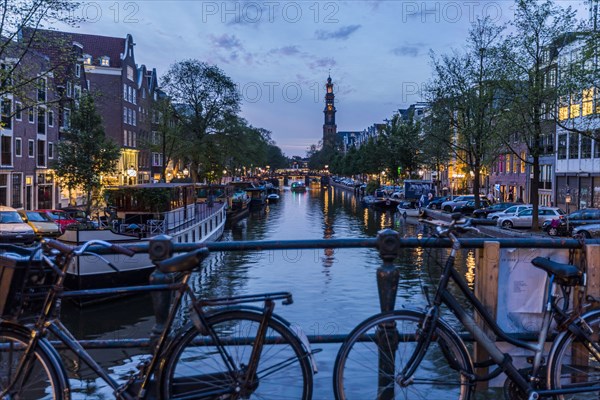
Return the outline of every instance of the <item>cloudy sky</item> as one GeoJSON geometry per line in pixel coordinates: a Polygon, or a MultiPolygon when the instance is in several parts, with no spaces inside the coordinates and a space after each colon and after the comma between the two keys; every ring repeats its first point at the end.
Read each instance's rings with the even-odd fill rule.
{"type": "MultiPolygon", "coordinates": [[[[335,86],[338,130],[360,130],[391,116],[395,110],[421,100],[418,90],[430,77],[429,50],[439,54],[463,46],[470,24],[479,16],[486,15],[500,23],[512,19],[512,1],[412,1],[408,0],[332,1],[228,1],[162,0],[130,1],[99,0],[89,2],[77,12],[88,20],[72,31],[118,37],[131,33],[136,44],[136,62],[156,69],[160,78],[175,61],[191,58],[217,65],[238,84],[243,99],[242,114],[252,125],[270,130],[273,138],[286,155],[304,155],[311,144],[316,144],[322,136],[325,80],[330,72],[335,86]]],[[[579,9],[584,16],[585,6],[581,0],[561,2],[579,9]]]]}

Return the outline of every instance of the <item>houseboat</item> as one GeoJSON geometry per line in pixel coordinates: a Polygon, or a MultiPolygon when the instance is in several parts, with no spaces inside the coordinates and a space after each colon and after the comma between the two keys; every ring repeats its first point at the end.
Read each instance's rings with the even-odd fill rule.
{"type": "Polygon", "coordinates": [[[293,192],[304,192],[306,191],[306,187],[305,183],[300,181],[296,181],[291,184],[290,189],[293,192]]]}
{"type": "MultiPolygon", "coordinates": [[[[171,236],[175,243],[215,241],[222,236],[226,219],[225,202],[198,203],[194,185],[190,183],[178,183],[172,184],[160,183],[107,188],[105,196],[109,206],[106,218],[102,218],[99,229],[68,229],[58,239],[70,245],[77,245],[92,240],[103,240],[120,244],[138,244],[154,236],[163,234],[171,236]]],[[[93,256],[78,256],[68,268],[65,283],[67,289],[86,289],[123,286],[147,283],[149,275],[155,269],[148,256],[144,253],[129,257],[122,255],[107,255],[103,256],[121,271],[115,272],[103,261],[93,256]]]]}

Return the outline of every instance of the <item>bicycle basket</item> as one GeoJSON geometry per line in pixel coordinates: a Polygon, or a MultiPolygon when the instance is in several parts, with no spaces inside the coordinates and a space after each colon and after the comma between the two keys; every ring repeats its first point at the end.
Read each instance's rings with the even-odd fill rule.
{"type": "Polygon", "coordinates": [[[0,245],[0,317],[7,319],[15,319],[38,313],[41,309],[49,288],[54,283],[55,273],[50,267],[44,268],[41,259],[35,250],[12,245],[0,245]]]}

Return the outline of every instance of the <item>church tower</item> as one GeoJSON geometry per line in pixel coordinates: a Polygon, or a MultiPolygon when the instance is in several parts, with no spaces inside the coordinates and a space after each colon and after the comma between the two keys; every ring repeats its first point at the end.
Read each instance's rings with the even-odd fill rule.
{"type": "Polygon", "coordinates": [[[335,122],[335,117],[336,109],[334,105],[334,99],[333,86],[332,80],[330,76],[328,76],[326,87],[325,103],[324,114],[323,137],[323,147],[327,147],[331,148],[335,145],[337,130],[337,126],[335,122]]]}

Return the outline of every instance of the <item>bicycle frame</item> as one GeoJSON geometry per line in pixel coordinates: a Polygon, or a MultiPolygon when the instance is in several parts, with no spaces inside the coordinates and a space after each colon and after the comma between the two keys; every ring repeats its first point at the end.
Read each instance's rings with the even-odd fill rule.
{"type": "MultiPolygon", "coordinates": [[[[189,296],[195,315],[199,322],[195,327],[212,340],[227,368],[227,372],[233,377],[236,370],[235,364],[215,330],[207,322],[207,316],[202,307],[207,305],[218,306],[264,301],[264,306],[261,310],[263,317],[260,322],[257,335],[252,341],[253,348],[248,364],[245,369],[244,384],[252,384],[255,377],[266,335],[268,323],[273,316],[274,300],[289,300],[289,293],[281,292],[201,300],[197,299],[188,284],[192,271],[184,272],[180,281],[176,283],[124,287],[118,291],[125,294],[158,291],[173,291],[177,294],[171,303],[164,327],[154,346],[148,365],[142,364],[141,372],[137,375],[142,379],[134,395],[125,391],[131,386],[131,380],[122,386],[115,380],[96,362],[58,318],[50,317],[59,299],[71,297],[92,296],[114,293],[114,289],[100,289],[66,292],[62,291],[66,268],[72,260],[73,254],[64,257],[64,261],[60,267],[47,256],[42,254],[43,261],[51,265],[57,274],[57,278],[47,295],[41,312],[31,332],[31,338],[20,362],[15,376],[20,377],[27,373],[28,360],[33,356],[33,351],[50,332],[68,349],[78,356],[81,360],[85,364],[110,386],[119,398],[126,400],[145,399],[153,376],[157,376],[160,367],[158,363],[170,340],[169,335],[182,300],[185,295],[189,296]]],[[[237,388],[231,387],[205,394],[210,396],[234,393],[237,388]]],[[[9,393],[18,382],[20,378],[16,378],[2,394],[9,393]]]]}
{"type": "MultiPolygon", "coordinates": [[[[512,337],[501,328],[480,301],[473,294],[464,278],[454,269],[454,263],[457,252],[460,248],[460,244],[453,234],[449,233],[453,243],[451,251],[442,273],[435,296],[427,311],[423,325],[425,334],[418,340],[417,348],[405,367],[400,373],[402,379],[401,384],[408,383],[425,355],[433,337],[437,322],[440,318],[440,308],[443,303],[451,310],[468,332],[472,334],[474,341],[483,347],[497,366],[496,370],[484,376],[469,376],[471,382],[484,381],[494,378],[503,372],[525,393],[533,399],[543,396],[589,392],[591,387],[563,389],[536,389],[531,382],[524,378],[514,365],[509,355],[503,353],[469,314],[448,289],[449,280],[454,281],[469,303],[473,305],[478,314],[497,337],[513,345],[533,352],[532,378],[537,377],[542,365],[542,357],[551,322],[554,317],[556,305],[553,301],[552,290],[554,282],[552,275],[548,280],[547,291],[547,298],[544,310],[541,329],[536,343],[526,342],[512,337]]],[[[586,339],[586,346],[593,346],[596,357],[600,360],[600,348],[592,342],[588,335],[579,328],[575,323],[571,322],[568,326],[568,330],[586,339]]]]}

